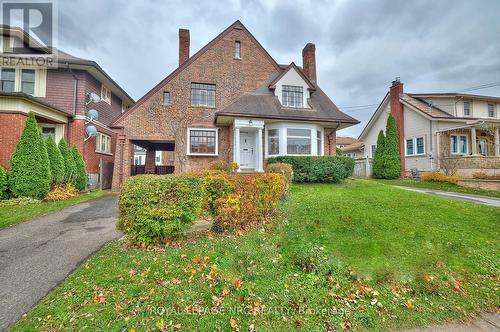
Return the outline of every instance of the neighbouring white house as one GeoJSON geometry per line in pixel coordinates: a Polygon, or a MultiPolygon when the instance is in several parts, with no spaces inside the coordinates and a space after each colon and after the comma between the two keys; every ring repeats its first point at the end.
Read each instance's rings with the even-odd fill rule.
{"type": "Polygon", "coordinates": [[[500,97],[487,96],[456,93],[404,93],[403,83],[396,79],[358,138],[364,142],[364,158],[372,158],[376,149],[377,139],[380,130],[385,131],[388,116],[392,113],[398,126],[403,176],[418,175],[422,172],[439,170],[452,172],[465,177],[469,177],[478,172],[494,175],[500,174],[500,144],[499,140],[500,120],[499,110],[500,106],[500,97]]]}

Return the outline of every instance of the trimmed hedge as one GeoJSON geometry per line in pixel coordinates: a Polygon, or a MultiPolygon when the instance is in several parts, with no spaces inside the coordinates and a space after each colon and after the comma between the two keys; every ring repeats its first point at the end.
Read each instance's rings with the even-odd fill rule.
{"type": "Polygon", "coordinates": [[[52,135],[49,136],[46,142],[47,150],[49,161],[51,172],[51,184],[59,184],[63,183],[65,171],[64,166],[64,161],[61,153],[52,135]]]}
{"type": "Polygon", "coordinates": [[[8,197],[8,187],[7,174],[5,170],[1,167],[0,168],[0,200],[9,198],[8,197]]]}
{"type": "Polygon", "coordinates": [[[75,186],[79,191],[82,191],[86,189],[87,182],[87,178],[86,167],[85,162],[82,156],[76,146],[73,146],[72,150],[71,151],[75,164],[76,168],[75,186]]]}
{"type": "Polygon", "coordinates": [[[283,163],[290,164],[293,169],[293,182],[338,182],[353,175],[355,161],[351,158],[343,156],[279,156],[277,157],[268,158],[268,164],[283,163]]]}
{"type": "Polygon", "coordinates": [[[153,175],[141,175],[128,178],[121,191],[119,201],[119,209],[118,228],[126,233],[134,242],[146,245],[164,243],[166,239],[178,237],[189,229],[198,216],[201,209],[202,199],[201,181],[198,177],[170,175],[163,176],[153,175]]]}
{"type": "Polygon", "coordinates": [[[15,197],[29,197],[38,199],[42,199],[46,196],[50,189],[51,175],[46,145],[38,128],[34,113],[30,112],[25,124],[23,132],[10,161],[11,170],[9,174],[9,185],[11,193],[15,197]]]}

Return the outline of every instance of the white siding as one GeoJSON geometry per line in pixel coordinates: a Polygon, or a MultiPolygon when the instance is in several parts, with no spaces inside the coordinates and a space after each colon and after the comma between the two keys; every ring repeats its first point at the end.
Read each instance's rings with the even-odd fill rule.
{"type": "Polygon", "coordinates": [[[429,103],[437,107],[453,116],[455,115],[455,102],[454,98],[432,98],[428,97],[430,98],[421,98],[424,100],[429,103]]]}
{"type": "Polygon", "coordinates": [[[276,83],[275,94],[282,104],[282,85],[301,86],[303,89],[303,104],[304,108],[310,108],[306,100],[310,98],[310,94],[308,89],[309,87],[307,84],[297,72],[293,67],[276,83]]]}
{"type": "Polygon", "coordinates": [[[370,153],[371,145],[376,145],[379,132],[382,130],[385,134],[386,123],[387,125],[387,119],[390,113],[390,104],[388,101],[377,118],[371,126],[371,127],[366,133],[362,139],[365,145],[364,154],[363,158],[370,157],[370,153]]]}
{"type": "Polygon", "coordinates": [[[430,154],[434,149],[430,150],[431,140],[431,131],[430,120],[406,106],[404,108],[404,132],[405,140],[418,137],[424,137],[424,144],[425,154],[417,156],[405,156],[405,167],[407,172],[416,167],[419,171],[431,169],[431,163],[430,154]]]}

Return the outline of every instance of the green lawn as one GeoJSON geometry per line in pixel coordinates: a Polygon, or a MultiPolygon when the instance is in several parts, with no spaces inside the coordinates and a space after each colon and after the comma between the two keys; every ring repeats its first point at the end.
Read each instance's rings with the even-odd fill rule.
{"type": "Polygon", "coordinates": [[[35,204],[31,204],[14,206],[0,206],[0,229],[29,220],[33,218],[45,215],[49,213],[57,211],[69,206],[73,205],[108,195],[109,193],[105,191],[94,191],[77,196],[63,201],[53,202],[44,202],[35,204]]]}
{"type": "Polygon", "coordinates": [[[432,182],[426,181],[394,180],[375,180],[387,184],[402,186],[421,188],[431,189],[469,194],[481,195],[500,198],[500,192],[498,191],[484,190],[464,187],[452,183],[446,182],[432,182]]]}
{"type": "Polygon", "coordinates": [[[290,197],[282,206],[282,219],[273,225],[236,237],[206,237],[180,248],[146,251],[128,247],[119,241],[114,241],[85,263],[13,327],[14,331],[39,330],[213,330],[226,331],[237,328],[241,331],[289,331],[297,329],[305,331],[362,330],[381,330],[421,326],[453,319],[463,319],[480,311],[500,307],[499,278],[500,273],[499,234],[500,209],[401,190],[373,181],[358,180],[339,185],[293,185],[290,197]]]}

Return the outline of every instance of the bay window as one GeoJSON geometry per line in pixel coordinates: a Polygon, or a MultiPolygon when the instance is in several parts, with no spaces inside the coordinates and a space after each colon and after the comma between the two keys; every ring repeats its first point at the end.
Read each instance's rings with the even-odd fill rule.
{"type": "Polygon", "coordinates": [[[287,128],[287,154],[294,155],[311,155],[311,129],[297,129],[287,128]]]}
{"type": "Polygon", "coordinates": [[[317,143],[317,155],[322,155],[322,133],[319,129],[317,132],[317,139],[316,137],[317,143]]]}
{"type": "Polygon", "coordinates": [[[279,153],[279,129],[271,129],[269,130],[268,131],[268,154],[271,155],[278,155],[279,153]]]}

